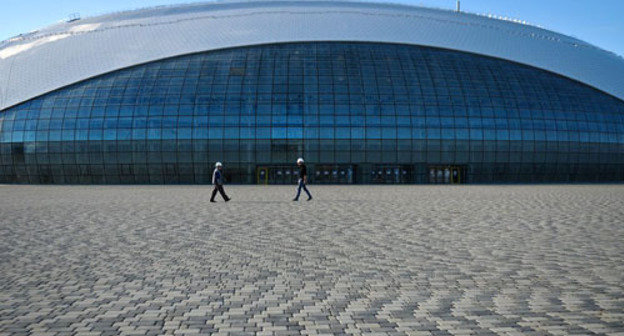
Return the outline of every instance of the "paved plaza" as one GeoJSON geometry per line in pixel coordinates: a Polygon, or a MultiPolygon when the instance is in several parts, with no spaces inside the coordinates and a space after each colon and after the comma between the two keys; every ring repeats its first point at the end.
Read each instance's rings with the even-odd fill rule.
{"type": "Polygon", "coordinates": [[[207,334],[232,335],[313,335],[317,334],[350,335],[589,335],[593,334],[624,335],[624,186],[322,186],[312,185],[313,202],[291,202],[296,186],[225,186],[233,202],[209,204],[211,186],[0,186],[0,335],[184,335],[207,334]]]}

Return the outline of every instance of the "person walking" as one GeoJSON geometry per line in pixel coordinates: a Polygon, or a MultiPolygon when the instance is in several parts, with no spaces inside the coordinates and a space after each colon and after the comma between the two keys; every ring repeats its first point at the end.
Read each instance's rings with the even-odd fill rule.
{"type": "Polygon", "coordinates": [[[298,189],[297,194],[293,201],[298,201],[302,189],[305,191],[308,196],[307,202],[308,201],[312,200],[312,196],[308,190],[306,186],[307,182],[307,169],[305,164],[303,158],[299,158],[297,161],[297,165],[299,166],[299,172],[298,189]]]}
{"type": "Polygon", "coordinates": [[[222,163],[220,162],[216,162],[212,177],[212,182],[214,186],[211,197],[210,202],[216,202],[215,198],[218,191],[226,202],[232,200],[225,193],[223,186],[222,163]]]}

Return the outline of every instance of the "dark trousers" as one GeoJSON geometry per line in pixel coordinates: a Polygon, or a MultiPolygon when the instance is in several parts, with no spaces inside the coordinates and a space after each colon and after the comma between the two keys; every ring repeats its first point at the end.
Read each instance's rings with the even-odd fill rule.
{"type": "Polygon", "coordinates": [[[305,191],[309,198],[313,198],[312,197],[305,184],[302,178],[301,180],[300,178],[299,183],[298,190],[295,198],[297,201],[299,197],[302,189],[305,191]]]}
{"type": "Polygon", "coordinates": [[[222,185],[218,184],[215,184],[212,192],[211,201],[214,201],[215,197],[218,191],[220,193],[224,200],[228,200],[229,198],[225,193],[225,192],[222,185]]]}

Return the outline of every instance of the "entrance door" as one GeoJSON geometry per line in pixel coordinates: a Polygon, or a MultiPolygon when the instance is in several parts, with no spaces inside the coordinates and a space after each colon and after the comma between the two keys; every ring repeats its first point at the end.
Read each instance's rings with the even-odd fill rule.
{"type": "Polygon", "coordinates": [[[400,184],[411,183],[411,167],[406,165],[373,165],[371,172],[371,183],[388,184],[400,184]]]}
{"type": "Polygon", "coordinates": [[[256,168],[257,174],[257,184],[296,184],[298,177],[299,172],[297,167],[292,166],[259,166],[256,168]]]}
{"type": "Polygon", "coordinates": [[[435,166],[429,166],[429,183],[436,184],[460,184],[465,183],[465,166],[447,165],[437,165],[435,166]]]}
{"type": "Polygon", "coordinates": [[[454,166],[450,168],[451,175],[450,180],[451,185],[452,184],[460,184],[462,183],[461,178],[461,171],[460,167],[454,166]]]}
{"type": "Polygon", "coordinates": [[[268,184],[268,168],[266,167],[258,167],[257,170],[257,184],[261,184],[266,185],[268,184]]]}
{"type": "Polygon", "coordinates": [[[323,164],[318,164],[314,166],[313,182],[316,184],[354,184],[354,177],[355,165],[345,165],[323,164]]]}

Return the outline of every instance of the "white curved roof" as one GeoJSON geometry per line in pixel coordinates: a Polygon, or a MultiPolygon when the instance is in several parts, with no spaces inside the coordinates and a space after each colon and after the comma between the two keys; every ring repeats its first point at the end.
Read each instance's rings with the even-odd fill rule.
{"type": "Polygon", "coordinates": [[[624,59],[616,55],[573,38],[535,27],[466,13],[399,5],[351,2],[301,1],[257,1],[213,3],[154,8],[112,14],[59,24],[0,43],[0,110],[48,92],[88,78],[133,65],[184,54],[239,46],[300,41],[359,41],[401,43],[445,48],[502,58],[547,70],[582,82],[624,100],[624,59]]]}

